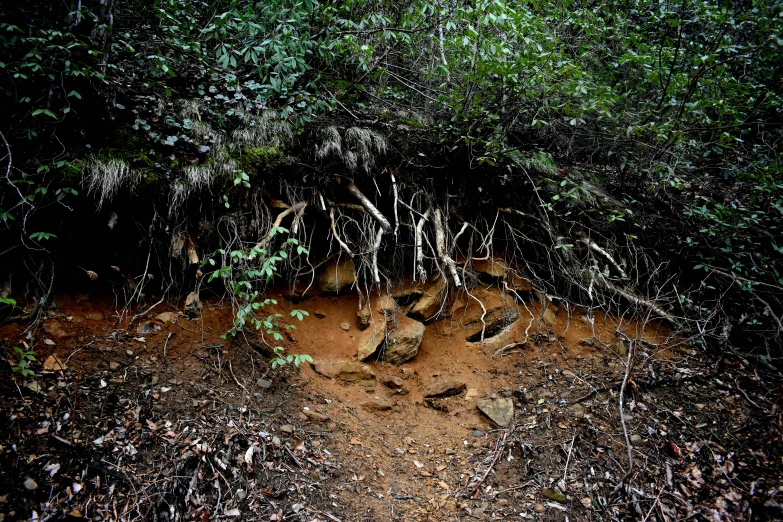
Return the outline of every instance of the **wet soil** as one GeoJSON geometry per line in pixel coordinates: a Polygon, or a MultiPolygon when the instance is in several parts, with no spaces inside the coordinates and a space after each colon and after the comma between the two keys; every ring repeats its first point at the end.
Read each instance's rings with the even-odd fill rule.
{"type": "MultiPolygon", "coordinates": [[[[231,326],[232,312],[228,301],[206,300],[201,314],[189,317],[181,313],[183,303],[160,305],[129,326],[130,311],[119,310],[111,300],[62,294],[30,339],[23,324],[13,323],[0,328],[8,365],[2,369],[3,421],[0,431],[0,512],[5,519],[184,520],[580,520],[781,519],[783,502],[780,376],[727,357],[709,356],[670,335],[666,327],[577,310],[516,302],[489,285],[472,292],[489,309],[513,309],[520,320],[496,329],[480,321],[482,309],[470,295],[457,296],[439,319],[428,323],[416,358],[399,366],[368,360],[377,380],[369,389],[317,374],[310,364],[271,370],[269,350],[258,336],[232,341],[220,338],[231,326]],[[514,419],[507,429],[496,425],[476,408],[478,400],[509,397],[514,405],[514,419]],[[36,350],[35,377],[27,380],[12,370],[14,348],[24,342],[36,350]],[[453,397],[426,398],[423,390],[443,380],[459,381],[466,389],[453,397]],[[633,349],[621,414],[619,407],[629,348],[633,349]],[[401,391],[382,384],[395,376],[401,391]],[[629,472],[628,447],[635,463],[629,472]]],[[[312,295],[294,304],[279,290],[273,311],[287,317],[292,309],[307,309],[311,315],[284,336],[282,344],[288,353],[307,354],[315,360],[356,360],[358,295],[312,295]]]]}

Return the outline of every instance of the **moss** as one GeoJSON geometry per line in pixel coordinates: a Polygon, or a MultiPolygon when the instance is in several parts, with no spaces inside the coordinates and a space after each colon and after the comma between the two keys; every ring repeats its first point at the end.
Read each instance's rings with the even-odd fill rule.
{"type": "Polygon", "coordinates": [[[260,171],[270,171],[282,164],[285,159],[285,155],[280,148],[273,146],[262,146],[260,147],[243,147],[237,160],[239,167],[247,173],[251,175],[260,171]]]}

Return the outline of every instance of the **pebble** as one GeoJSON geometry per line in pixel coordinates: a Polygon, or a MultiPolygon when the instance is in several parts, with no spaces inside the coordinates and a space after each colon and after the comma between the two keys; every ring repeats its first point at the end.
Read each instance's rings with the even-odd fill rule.
{"type": "Polygon", "coordinates": [[[272,382],[264,379],[258,379],[257,384],[260,387],[264,389],[268,389],[272,386],[272,382]]]}
{"type": "Polygon", "coordinates": [[[480,430],[477,429],[473,431],[472,434],[474,437],[479,438],[484,436],[484,432],[480,430]]]}
{"type": "Polygon", "coordinates": [[[287,434],[292,434],[295,430],[294,426],[293,426],[289,424],[285,424],[280,426],[280,431],[287,434]]]}
{"type": "Polygon", "coordinates": [[[445,450],[445,454],[448,455],[454,455],[456,454],[456,450],[452,448],[446,448],[445,450]]]}
{"type": "Polygon", "coordinates": [[[276,446],[280,446],[282,443],[279,437],[275,436],[273,436],[272,439],[272,444],[276,446]]]}
{"type": "Polygon", "coordinates": [[[345,331],[350,331],[350,324],[347,322],[342,322],[339,327],[345,331]]]}
{"type": "Polygon", "coordinates": [[[114,371],[114,370],[118,370],[120,367],[120,363],[116,361],[111,361],[109,364],[110,369],[114,371]]]}
{"type": "Polygon", "coordinates": [[[638,434],[632,434],[630,437],[631,442],[637,443],[642,441],[642,437],[638,434]]]}
{"type": "Polygon", "coordinates": [[[303,410],[304,415],[309,418],[316,421],[324,422],[330,419],[326,415],[310,410],[303,410]]]}
{"type": "Polygon", "coordinates": [[[546,511],[546,509],[542,504],[538,503],[534,505],[534,511],[537,513],[542,513],[546,511]]]}

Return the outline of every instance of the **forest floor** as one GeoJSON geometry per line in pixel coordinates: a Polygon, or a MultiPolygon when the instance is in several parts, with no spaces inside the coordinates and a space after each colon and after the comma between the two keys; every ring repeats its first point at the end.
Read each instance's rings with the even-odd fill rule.
{"type": "MultiPolygon", "coordinates": [[[[359,385],[318,375],[309,363],[270,371],[267,354],[220,338],[232,323],[230,303],[207,299],[200,315],[189,319],[175,305],[160,305],[129,328],[121,326],[113,300],[82,295],[59,295],[36,336],[34,378],[24,379],[8,365],[2,369],[3,410],[0,431],[0,520],[256,520],[273,521],[620,520],[783,520],[783,462],[781,377],[730,356],[715,357],[674,342],[663,327],[595,314],[593,325],[579,312],[559,310],[553,322],[534,324],[527,343],[493,359],[467,340],[459,312],[428,324],[417,357],[399,367],[376,361],[368,363],[375,375],[359,385]],[[476,409],[479,399],[510,398],[515,410],[510,427],[501,429],[476,409]],[[629,358],[615,344],[618,330],[637,340],[620,415],[620,394],[629,358]],[[459,383],[457,395],[430,399],[424,391],[447,380],[459,383]],[[635,464],[623,486],[616,488],[629,469],[629,448],[635,464]]],[[[358,295],[330,296],[316,294],[296,305],[280,297],[277,312],[306,308],[311,315],[284,339],[287,352],[312,355],[316,362],[356,360],[358,295]]],[[[24,338],[24,324],[10,323],[0,329],[8,363],[24,338]]]]}

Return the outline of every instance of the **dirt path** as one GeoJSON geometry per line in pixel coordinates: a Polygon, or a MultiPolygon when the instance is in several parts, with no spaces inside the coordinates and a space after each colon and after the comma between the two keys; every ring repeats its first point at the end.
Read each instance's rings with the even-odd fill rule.
{"type": "MultiPolygon", "coordinates": [[[[779,380],[731,359],[714,360],[668,340],[664,328],[595,315],[592,323],[580,312],[560,311],[528,328],[529,342],[494,359],[468,337],[476,334],[476,306],[470,298],[451,305],[446,318],[428,324],[416,358],[399,366],[368,360],[373,377],[358,385],[318,374],[311,365],[270,372],[263,353],[231,345],[219,337],[231,324],[231,308],[217,301],[205,303],[203,315],[192,320],[160,307],[128,331],[116,328],[111,302],[60,295],[35,346],[38,363],[34,385],[4,369],[0,511],[6,519],[141,520],[519,520],[677,520],[687,518],[718,520],[780,519],[783,494],[779,380]],[[624,399],[625,430],[620,419],[619,399],[628,357],[614,335],[618,329],[638,341],[624,399]],[[513,405],[513,421],[501,429],[476,408],[480,400],[513,405]],[[450,380],[459,385],[456,396],[424,397],[431,387],[450,380]],[[635,465],[624,488],[615,488],[628,469],[626,433],[635,465]]],[[[312,315],[284,340],[287,351],[311,355],[317,363],[357,359],[357,296],[314,296],[298,306],[279,298],[278,312],[306,308],[312,315]]],[[[526,310],[538,317],[541,310],[519,307],[521,320],[506,340],[521,341],[531,319],[526,310]]],[[[0,331],[7,353],[22,337],[22,326],[9,324],[0,331]]]]}

